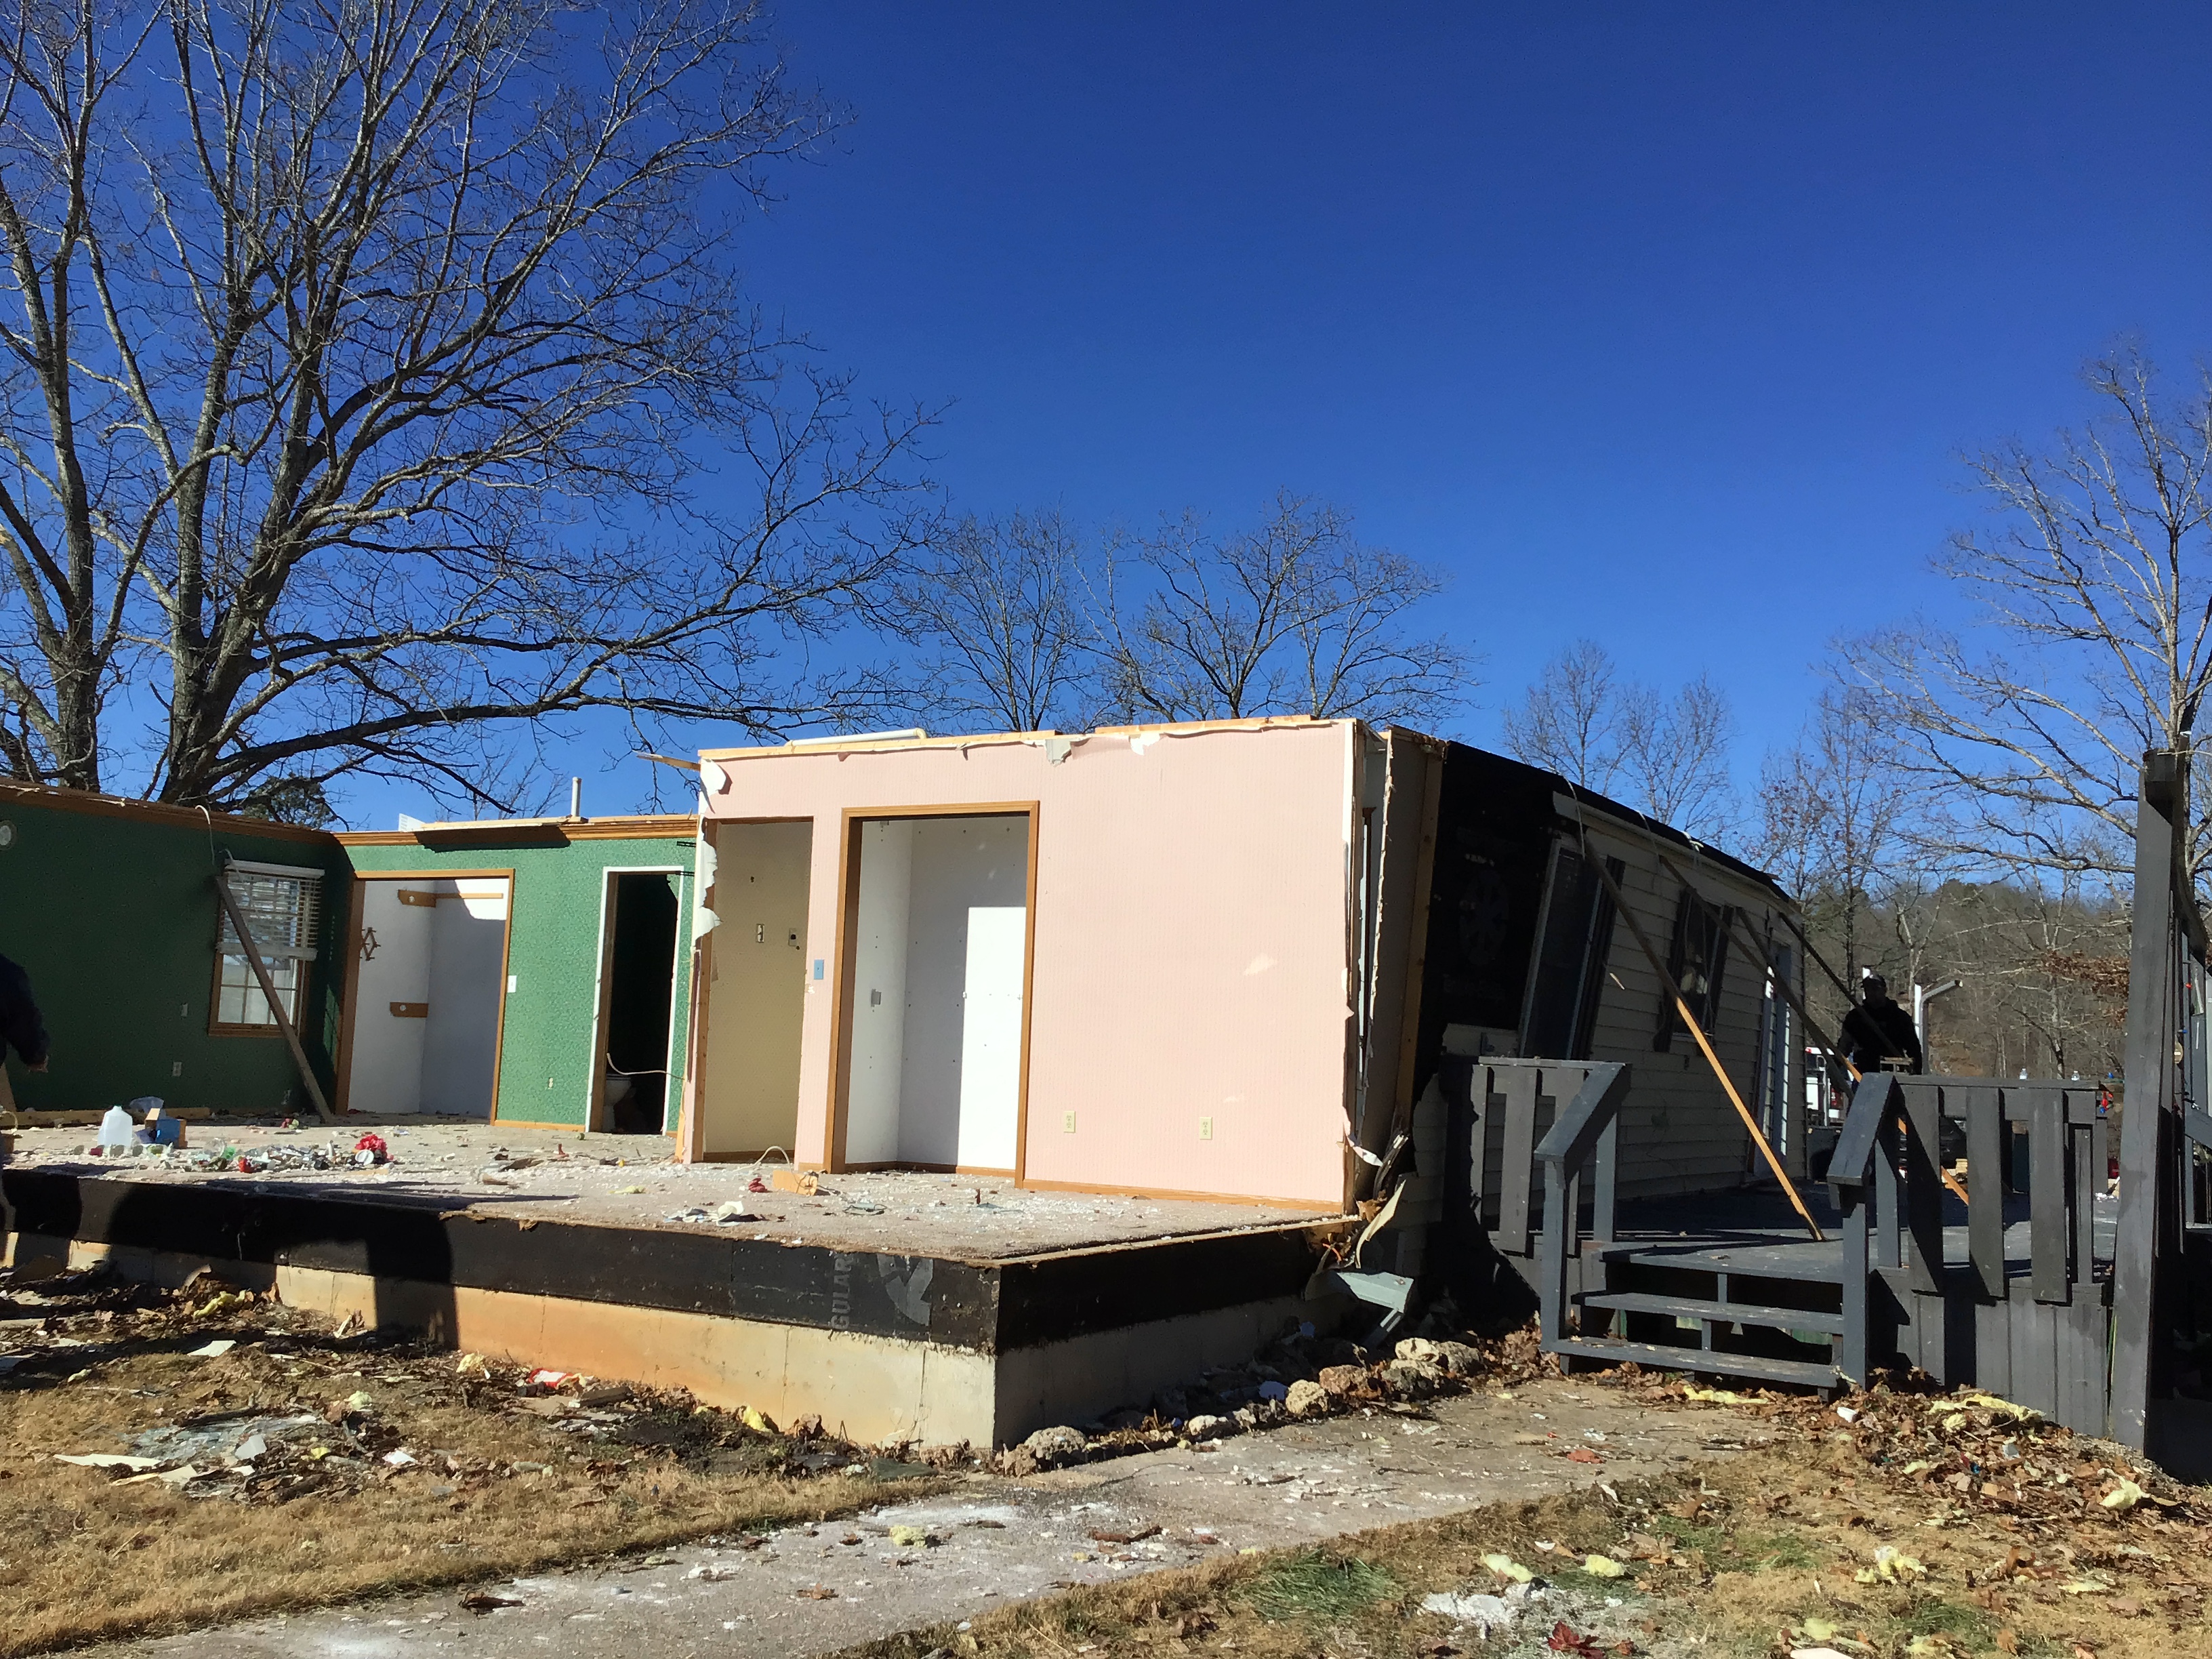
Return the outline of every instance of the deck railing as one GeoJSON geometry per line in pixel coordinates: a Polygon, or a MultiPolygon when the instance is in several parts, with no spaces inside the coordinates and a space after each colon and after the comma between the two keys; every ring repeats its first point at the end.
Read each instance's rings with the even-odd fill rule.
{"type": "Polygon", "coordinates": [[[1540,1293],[1540,1337],[1547,1342],[1565,1337],[1574,1286],[1569,1282],[1585,1237],[1610,1241],[1613,1233],[1619,1113],[1628,1095],[1631,1069],[1624,1063],[1583,1064],[1579,1087],[1535,1148],[1534,1159],[1544,1173],[1540,1293]],[[1590,1200],[1587,1234],[1582,1200],[1586,1181],[1590,1200]]]}
{"type": "Polygon", "coordinates": [[[1837,1365],[1850,1382],[1865,1383],[1875,1347],[1869,1299],[1875,1270],[1896,1270],[1911,1294],[1988,1304],[2014,1300],[2005,1247],[2005,1199],[2023,1191],[2029,1200],[2029,1295],[2037,1305],[2071,1306],[2095,1278],[2094,1200],[2106,1181],[2106,1131],[2094,1085],[2063,1081],[1873,1074],[1858,1083],[1827,1173],[1843,1221],[1844,1333],[1837,1365]],[[1961,1276],[1946,1271],[1944,1247],[1945,1123],[1961,1125],[1967,1165],[1967,1262],[1961,1276]]]}

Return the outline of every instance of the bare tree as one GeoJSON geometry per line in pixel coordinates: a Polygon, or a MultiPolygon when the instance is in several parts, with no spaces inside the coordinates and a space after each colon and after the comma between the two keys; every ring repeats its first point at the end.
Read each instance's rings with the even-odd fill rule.
{"type": "Polygon", "coordinates": [[[940,549],[902,584],[888,624],[920,648],[911,685],[900,688],[892,699],[926,718],[945,718],[1016,732],[1087,726],[1093,708],[1092,631],[1077,534],[1059,513],[1013,514],[1003,520],[967,518],[946,536],[940,549]]]}
{"type": "Polygon", "coordinates": [[[1640,686],[1623,702],[1625,763],[1644,811],[1663,821],[1716,841],[1729,837],[1735,827],[1735,794],[1728,763],[1734,734],[1733,714],[1724,693],[1703,674],[1681,686],[1671,701],[1640,686]]]}
{"type": "Polygon", "coordinates": [[[1559,774],[1601,793],[1611,793],[1626,757],[1627,738],[1619,676],[1610,654],[1593,641],[1576,641],[1548,662],[1518,705],[1504,713],[1505,742],[1511,754],[1559,774]]]}
{"type": "Polygon", "coordinates": [[[828,111],[791,88],[745,0],[651,0],[602,13],[544,0],[161,0],[146,8],[15,1],[0,40],[0,764],[15,775],[97,789],[127,757],[166,800],[313,811],[329,780],[351,770],[399,769],[464,800],[495,789],[502,724],[611,707],[638,722],[704,715],[768,728],[818,702],[775,670],[778,645],[823,627],[917,538],[903,468],[922,416],[854,410],[847,384],[763,322],[741,295],[732,255],[740,217],[769,199],[773,166],[808,152],[831,125],[828,111]],[[712,507],[694,487],[696,457],[715,464],[712,507]]]}
{"type": "Polygon", "coordinates": [[[1863,691],[1832,687],[1822,692],[1800,738],[1790,750],[1769,757],[1763,769],[1759,797],[1761,830],[1753,855],[1802,900],[1809,927],[1837,953],[1847,983],[1856,985],[1860,971],[1873,962],[1882,930],[1873,921],[1875,908],[1912,878],[1898,867],[1903,845],[1905,787],[1875,698],[1863,691]]]}
{"type": "MultiPolygon", "coordinates": [[[[2101,412],[2042,454],[2014,443],[1971,459],[1968,471],[2000,521],[1991,532],[1960,532],[1937,568],[1980,604],[1986,651],[1932,625],[1901,627],[1847,646],[1848,669],[1875,695],[1916,783],[1936,793],[1927,830],[1932,845],[2010,872],[2124,881],[2129,870],[2137,776],[2143,750],[2185,744],[2212,684],[2212,517],[2208,517],[2207,466],[2212,460],[2212,384],[2202,377],[2186,402],[2162,398],[2151,363],[2133,353],[2091,363],[2083,377],[2101,412]]],[[[2192,873],[2203,870],[2211,830],[2201,808],[2193,815],[2186,850],[2192,873]]]]}
{"type": "Polygon", "coordinates": [[[1504,720],[1505,743],[1510,753],[1601,793],[1621,793],[1650,816],[1716,842],[1730,836],[1735,826],[1735,799],[1729,765],[1735,724],[1725,695],[1704,675],[1681,686],[1672,699],[1620,676],[1609,653],[1594,641],[1577,641],[1553,659],[1504,720]]]}
{"type": "Polygon", "coordinates": [[[1109,702],[1128,719],[1172,720],[1295,714],[1328,719],[1357,717],[1377,723],[1437,721],[1458,707],[1471,683],[1468,656],[1445,637],[1412,637],[1408,617],[1443,591],[1443,578],[1409,558],[1356,543],[1348,514],[1285,490],[1257,528],[1220,538],[1194,513],[1168,522],[1108,566],[1103,628],[1109,702]],[[1130,567],[1151,580],[1123,609],[1130,567]]]}

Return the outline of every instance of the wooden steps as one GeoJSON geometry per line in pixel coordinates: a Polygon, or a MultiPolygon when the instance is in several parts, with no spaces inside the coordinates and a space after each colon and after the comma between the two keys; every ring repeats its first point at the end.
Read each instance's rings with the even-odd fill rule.
{"type": "Polygon", "coordinates": [[[1707,1349],[1616,1340],[1571,1337],[1546,1345],[1547,1350],[1559,1354],[1564,1362],[1586,1358],[1608,1364],[1636,1363],[1647,1368],[1822,1389],[1839,1387],[1839,1374],[1832,1364],[1732,1353],[1707,1349]]]}
{"type": "Polygon", "coordinates": [[[1577,1298],[1579,1305],[1617,1311],[1692,1318],[1708,1323],[1770,1327],[1784,1332],[1814,1331],[1831,1335],[1842,1335],[1844,1322],[1841,1313],[1717,1301],[1661,1293],[1636,1291],[1587,1292],[1577,1298]]]}

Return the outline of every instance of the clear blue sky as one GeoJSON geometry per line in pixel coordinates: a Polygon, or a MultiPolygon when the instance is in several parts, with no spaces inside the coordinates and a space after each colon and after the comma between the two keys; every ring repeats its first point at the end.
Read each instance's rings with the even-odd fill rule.
{"type": "MultiPolygon", "coordinates": [[[[1285,484],[1354,511],[1363,534],[1452,573],[1441,618],[1485,658],[1479,702],[1458,733],[1481,742],[1547,656],[1578,635],[1605,642],[1633,673],[1670,684],[1706,669],[1732,694],[1743,729],[1742,771],[1796,729],[1826,640],[1948,603],[1926,561],[1979,507],[1960,492],[1959,451],[2016,434],[2036,440],[2082,412],[2077,366],[2117,338],[2138,336],[2180,380],[2212,349],[2212,220],[2204,106],[2212,9],[2140,5],[1410,7],[898,5],[807,0],[781,13],[796,70],[854,113],[837,154],[787,177],[788,201],[749,234],[754,290],[884,398],[953,400],[933,468],[963,510],[1057,503],[1087,524],[1194,506],[1234,522],[1285,484]]],[[[598,744],[549,757],[585,773],[596,811],[629,806],[646,785],[641,763],[603,775],[598,744]]],[[[406,799],[379,788],[354,811],[380,823],[406,799]]]]}

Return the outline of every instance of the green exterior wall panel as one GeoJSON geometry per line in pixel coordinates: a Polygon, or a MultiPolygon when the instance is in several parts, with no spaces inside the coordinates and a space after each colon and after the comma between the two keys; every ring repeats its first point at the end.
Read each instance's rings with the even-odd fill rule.
{"type": "Polygon", "coordinates": [[[672,1133],[679,1110],[688,1028],[691,920],[696,903],[696,836],[576,840],[551,845],[535,839],[508,843],[472,835],[465,845],[348,845],[354,868],[364,874],[404,872],[432,877],[460,871],[514,870],[507,969],[515,988],[507,997],[499,1066],[497,1116],[502,1121],[584,1127],[591,1097],[603,895],[610,870],[659,868],[677,871],[678,933],[667,1061],[670,1077],[663,1127],[672,1133]]]}
{"type": "Polygon", "coordinates": [[[334,837],[261,834],[239,819],[183,817],[167,810],[77,804],[64,807],[34,792],[0,791],[0,817],[15,832],[0,856],[0,951],[27,969],[52,1042],[49,1072],[37,1075],[9,1060],[17,1104],[24,1110],[97,1110],[151,1094],[175,1107],[240,1114],[312,1111],[287,1047],[278,1035],[214,1035],[210,1030],[219,914],[215,875],[222,852],[245,861],[323,869],[320,957],[310,969],[301,1027],[302,1045],[327,1094],[338,1032],[349,862],[334,837]]]}

